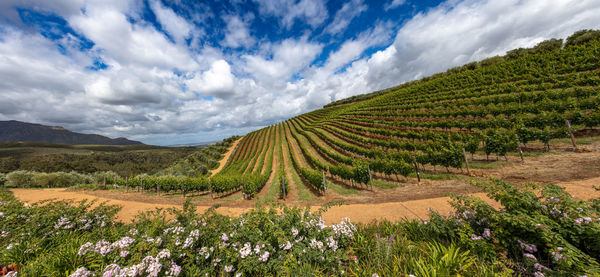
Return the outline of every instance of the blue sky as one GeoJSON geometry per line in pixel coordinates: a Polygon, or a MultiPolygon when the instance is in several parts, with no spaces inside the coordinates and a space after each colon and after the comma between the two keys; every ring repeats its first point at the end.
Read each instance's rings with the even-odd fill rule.
{"type": "Polygon", "coordinates": [[[152,144],[165,145],[219,140],[234,134],[242,134],[318,108],[332,101],[381,89],[430,75],[464,63],[504,53],[518,47],[529,47],[549,38],[563,38],[580,29],[600,28],[600,2],[593,0],[501,0],[495,1],[461,0],[436,1],[394,0],[373,1],[271,0],[200,1],[184,0],[57,0],[51,1],[5,0],[0,3],[0,120],[12,119],[66,127],[75,131],[101,134],[113,137],[123,136],[152,144]]]}

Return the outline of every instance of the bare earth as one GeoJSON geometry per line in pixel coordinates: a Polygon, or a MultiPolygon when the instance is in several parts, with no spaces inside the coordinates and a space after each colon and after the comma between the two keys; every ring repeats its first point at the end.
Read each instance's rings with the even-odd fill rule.
{"type": "MultiPolygon", "coordinates": [[[[514,183],[533,182],[541,184],[554,183],[563,187],[575,197],[583,200],[600,197],[600,191],[594,189],[594,186],[600,186],[600,140],[584,146],[588,150],[582,153],[574,153],[568,144],[559,144],[554,147],[552,152],[533,157],[526,157],[525,162],[521,163],[519,157],[509,156],[509,162],[502,166],[485,169],[471,169],[472,177],[453,171],[458,178],[442,180],[424,180],[419,184],[410,178],[404,179],[405,185],[396,188],[384,189],[375,187],[373,191],[362,190],[355,194],[331,194],[325,197],[317,197],[312,201],[304,202],[297,200],[282,202],[287,205],[302,206],[310,205],[315,209],[330,201],[342,200],[347,204],[330,208],[323,216],[328,224],[337,223],[345,217],[349,217],[352,221],[364,223],[380,219],[397,220],[402,218],[415,219],[427,219],[430,208],[444,215],[452,210],[447,193],[475,195],[498,208],[497,203],[485,197],[479,188],[469,185],[470,180],[480,180],[489,177],[497,177],[514,183]]],[[[117,216],[119,220],[126,222],[134,218],[139,212],[162,208],[181,208],[184,200],[180,195],[163,195],[159,196],[134,192],[114,191],[69,191],[65,189],[14,189],[11,190],[18,199],[30,203],[42,200],[55,199],[90,200],[95,199],[123,207],[117,216]]],[[[200,213],[217,204],[222,206],[216,210],[223,215],[237,216],[254,207],[254,201],[244,200],[237,194],[219,199],[212,199],[207,195],[194,196],[193,201],[200,213]]],[[[221,162],[220,167],[213,172],[218,172],[224,165],[236,144],[237,140],[221,162]]],[[[476,156],[474,160],[484,160],[485,156],[476,156]]],[[[438,167],[437,172],[442,172],[438,167]]]]}
{"type": "Polygon", "coordinates": [[[237,145],[241,140],[241,138],[240,138],[234,142],[233,143],[225,154],[223,158],[219,161],[219,166],[211,172],[211,176],[212,176],[221,171],[226,164],[229,159],[230,155],[232,154],[235,149],[237,145]]]}

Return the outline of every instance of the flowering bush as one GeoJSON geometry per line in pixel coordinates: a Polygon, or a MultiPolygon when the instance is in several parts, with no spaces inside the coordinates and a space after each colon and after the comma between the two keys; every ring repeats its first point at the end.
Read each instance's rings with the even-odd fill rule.
{"type": "Polygon", "coordinates": [[[32,205],[22,203],[6,192],[0,190],[0,264],[10,264],[25,276],[253,276],[276,275],[431,276],[511,276],[516,274],[530,276],[568,276],[599,274],[600,229],[598,200],[576,201],[558,186],[546,185],[537,196],[530,185],[520,188],[496,180],[490,184],[479,184],[504,207],[498,211],[476,197],[454,197],[455,214],[442,216],[432,212],[427,221],[418,220],[384,221],[363,225],[353,225],[348,219],[328,227],[320,216],[322,211],[312,213],[307,209],[281,207],[277,209],[256,208],[236,219],[220,215],[212,209],[203,214],[196,214],[194,208],[187,202],[183,210],[158,210],[141,214],[132,223],[124,224],[113,221],[118,208],[90,203],[44,202],[32,205]]]}

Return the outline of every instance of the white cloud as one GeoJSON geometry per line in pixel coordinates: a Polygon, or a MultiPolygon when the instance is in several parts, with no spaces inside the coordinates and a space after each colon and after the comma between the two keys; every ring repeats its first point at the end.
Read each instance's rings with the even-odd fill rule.
{"type": "Polygon", "coordinates": [[[398,7],[405,4],[406,2],[406,0],[392,0],[390,1],[384,5],[384,10],[388,11],[388,10],[397,8],[398,7]]]}
{"type": "Polygon", "coordinates": [[[249,27],[249,23],[244,21],[243,19],[236,15],[227,15],[223,17],[227,24],[225,37],[221,43],[224,47],[225,46],[233,48],[238,48],[242,46],[248,48],[255,44],[256,40],[250,34],[249,27]]]}
{"type": "Polygon", "coordinates": [[[231,72],[230,65],[224,60],[218,60],[213,62],[210,69],[200,74],[198,74],[186,82],[190,90],[204,94],[221,97],[227,97],[233,93],[235,78],[231,72]]]}
{"type": "Polygon", "coordinates": [[[300,20],[314,28],[323,23],[328,18],[328,11],[323,1],[317,0],[279,0],[275,1],[271,0],[255,0],[259,5],[259,12],[265,16],[273,16],[279,18],[280,22],[286,29],[290,29],[294,24],[296,20],[300,20]]]}
{"type": "Polygon", "coordinates": [[[189,23],[183,18],[179,16],[171,9],[162,5],[159,0],[154,0],[150,2],[152,10],[155,14],[163,29],[171,35],[177,43],[183,43],[185,39],[190,38],[195,27],[189,23]]]}
{"type": "Polygon", "coordinates": [[[334,34],[338,34],[346,29],[352,20],[363,12],[367,10],[367,5],[361,0],[351,0],[344,4],[341,9],[337,11],[332,22],[327,27],[324,31],[325,33],[334,34]]]}
{"type": "MultiPolygon", "coordinates": [[[[51,7],[40,2],[39,9],[48,10],[65,17],[71,27],[95,43],[91,50],[80,51],[76,38],[69,36],[53,41],[18,25],[0,20],[0,120],[13,119],[65,126],[74,130],[129,137],[147,142],[164,144],[216,140],[235,133],[240,134],[317,108],[331,101],[387,87],[445,70],[450,67],[506,52],[517,47],[528,47],[548,38],[565,37],[577,30],[600,27],[600,2],[589,0],[515,0],[497,1],[453,0],[421,13],[406,21],[395,34],[393,23],[380,22],[334,46],[313,40],[313,33],[291,34],[282,39],[271,41],[261,38],[248,45],[243,45],[245,35],[236,35],[233,28],[225,33],[223,43],[231,45],[225,51],[204,41],[166,8],[155,4],[154,9],[163,8],[160,24],[174,38],[174,42],[139,18],[141,1],[87,1],[83,3],[74,1],[76,9],[68,5],[51,7]],[[110,67],[98,71],[87,69],[98,58],[110,67]],[[192,36],[200,48],[189,47],[179,42],[192,36]],[[59,42],[66,48],[66,55],[56,49],[59,42]],[[198,94],[215,96],[210,100],[199,98],[198,94]]],[[[276,17],[284,28],[290,28],[299,21],[313,26],[322,26],[328,15],[323,2],[303,0],[260,1],[260,11],[263,15],[276,17]]],[[[328,27],[342,32],[348,25],[338,18],[339,10],[328,27]]],[[[245,24],[247,36],[253,31],[241,15],[233,15],[227,23],[237,20],[245,24]]],[[[7,0],[0,7],[13,7],[7,0]]],[[[28,1],[18,1],[19,5],[31,5],[28,1]]]]}

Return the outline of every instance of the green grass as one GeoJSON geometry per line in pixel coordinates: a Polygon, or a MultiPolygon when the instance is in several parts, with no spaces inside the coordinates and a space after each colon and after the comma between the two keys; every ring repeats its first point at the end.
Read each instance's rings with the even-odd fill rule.
{"type": "Polygon", "coordinates": [[[344,195],[357,194],[359,193],[358,190],[349,188],[330,182],[328,182],[328,190],[330,189],[339,194],[344,195]]]}
{"type": "MultiPolygon", "coordinates": [[[[275,182],[276,181],[272,182],[268,189],[268,190],[262,198],[258,198],[257,200],[257,204],[261,205],[262,204],[274,202],[276,201],[278,196],[279,190],[279,181],[275,182]]],[[[280,177],[281,178],[279,174],[276,174],[274,180],[280,180],[280,177]]]]}
{"type": "Polygon", "coordinates": [[[501,168],[505,166],[510,165],[511,163],[504,160],[500,160],[496,161],[495,160],[492,160],[488,161],[472,161],[469,163],[471,168],[476,169],[490,169],[501,168]]]}
{"type": "MultiPolygon", "coordinates": [[[[420,175],[421,179],[438,180],[448,180],[461,179],[466,178],[466,176],[450,173],[441,173],[439,169],[438,168],[438,173],[422,172],[420,172],[420,175]]],[[[408,175],[408,177],[414,178],[418,178],[417,177],[416,173],[413,172],[408,175]]]]}
{"type": "Polygon", "coordinates": [[[391,182],[379,180],[373,180],[372,183],[373,186],[376,187],[384,189],[389,189],[398,187],[403,186],[405,186],[405,184],[395,182],[391,182]]]}
{"type": "MultiPolygon", "coordinates": [[[[576,144],[579,145],[589,145],[595,142],[599,142],[600,141],[600,137],[585,137],[583,138],[576,138],[576,144]]],[[[554,139],[550,141],[550,145],[563,144],[567,144],[571,145],[572,143],[570,138],[561,138],[559,139],[554,139]]]]}

